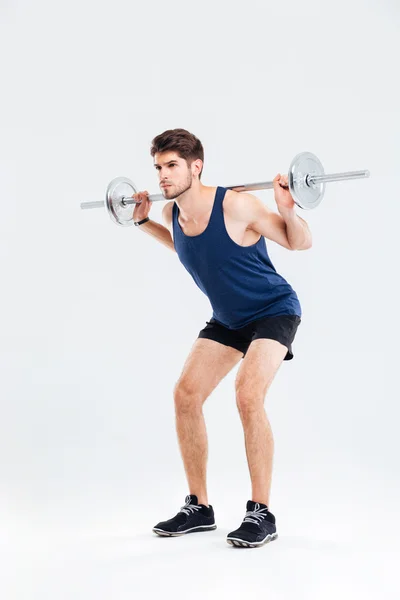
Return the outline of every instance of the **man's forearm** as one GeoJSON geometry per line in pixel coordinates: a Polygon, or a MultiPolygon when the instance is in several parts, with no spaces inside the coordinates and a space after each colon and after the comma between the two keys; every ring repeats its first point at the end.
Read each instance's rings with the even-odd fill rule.
{"type": "Polygon", "coordinates": [[[285,210],[283,209],[279,210],[279,211],[285,222],[286,226],[286,233],[290,246],[295,250],[301,250],[311,248],[312,244],[312,235],[307,223],[302,218],[298,216],[294,208],[285,210]]]}
{"type": "Polygon", "coordinates": [[[172,237],[168,229],[161,224],[151,220],[135,228],[140,229],[147,233],[159,241],[173,251],[176,252],[172,238],[172,237]]]}

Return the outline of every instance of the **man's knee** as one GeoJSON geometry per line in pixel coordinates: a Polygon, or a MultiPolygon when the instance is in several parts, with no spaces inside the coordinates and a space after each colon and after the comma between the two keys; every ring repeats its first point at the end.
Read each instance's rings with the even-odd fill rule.
{"type": "Polygon", "coordinates": [[[265,394],[262,390],[258,390],[255,386],[247,385],[246,384],[242,385],[236,383],[236,403],[239,413],[244,415],[258,411],[264,407],[265,394]]]}
{"type": "Polygon", "coordinates": [[[185,379],[177,381],[173,392],[175,408],[177,412],[186,413],[201,410],[203,404],[205,399],[199,391],[197,386],[192,382],[185,379]]]}

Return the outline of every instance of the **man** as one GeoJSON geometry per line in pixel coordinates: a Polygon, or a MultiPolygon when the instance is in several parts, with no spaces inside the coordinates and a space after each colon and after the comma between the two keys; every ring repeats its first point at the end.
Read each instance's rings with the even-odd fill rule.
{"type": "Polygon", "coordinates": [[[158,523],[152,530],[159,535],[171,536],[216,529],[213,507],[208,504],[206,481],[207,437],[202,405],[221,380],[243,359],[236,377],[236,401],[244,431],[246,453],[252,485],[252,498],[247,502],[244,520],[238,529],[228,534],[226,542],[239,546],[255,547],[277,538],[275,516],[268,510],[273,458],[273,435],[264,407],[265,395],[283,360],[291,360],[293,356],[291,345],[301,318],[301,308],[296,293],[283,277],[277,273],[268,256],[265,237],[292,251],[311,248],[312,240],[307,223],[296,214],[294,201],[287,187],[287,176],[277,175],[274,180],[274,193],[279,213],[270,210],[255,196],[219,187],[204,186],[200,181],[204,162],[204,151],[201,143],[194,135],[183,129],[166,130],[153,140],[151,151],[163,195],[168,201],[162,211],[164,226],[147,218],[151,207],[147,191],[134,195],[141,202],[134,207],[133,219],[136,225],[175,252],[198,286],[209,298],[213,311],[212,318],[201,331],[193,346],[174,389],[176,427],[190,493],[186,496],[185,504],[172,519],[158,523]]]}

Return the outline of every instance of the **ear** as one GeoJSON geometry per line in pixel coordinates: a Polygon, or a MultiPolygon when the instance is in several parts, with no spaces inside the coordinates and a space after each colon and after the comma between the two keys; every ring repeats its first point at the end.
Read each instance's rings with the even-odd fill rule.
{"type": "Polygon", "coordinates": [[[193,175],[194,174],[200,175],[201,172],[203,167],[203,162],[201,159],[197,159],[193,161],[191,166],[193,167],[194,165],[195,170],[193,171],[193,175]]]}

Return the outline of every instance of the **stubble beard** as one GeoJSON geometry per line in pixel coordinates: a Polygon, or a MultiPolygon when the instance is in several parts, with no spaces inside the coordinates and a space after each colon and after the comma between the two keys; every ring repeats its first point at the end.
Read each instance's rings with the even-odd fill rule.
{"type": "Polygon", "coordinates": [[[178,186],[172,186],[168,188],[163,188],[164,195],[166,199],[173,200],[177,198],[188,190],[192,187],[192,177],[190,172],[185,183],[178,186]]]}

